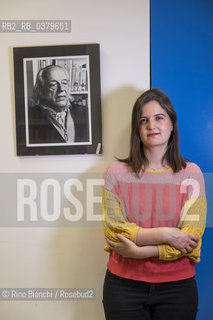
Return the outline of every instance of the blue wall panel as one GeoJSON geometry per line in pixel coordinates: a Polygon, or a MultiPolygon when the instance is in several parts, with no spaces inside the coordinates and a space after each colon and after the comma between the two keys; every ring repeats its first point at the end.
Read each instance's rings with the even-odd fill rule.
{"type": "Polygon", "coordinates": [[[213,275],[212,269],[213,263],[213,199],[212,195],[213,187],[213,79],[213,0],[150,0],[151,24],[151,87],[159,87],[169,95],[178,114],[178,124],[180,135],[180,145],[183,156],[198,164],[205,174],[206,189],[208,206],[208,212],[207,227],[203,239],[201,262],[196,266],[200,300],[199,307],[198,320],[204,320],[213,319],[213,305],[212,301],[213,275]]]}

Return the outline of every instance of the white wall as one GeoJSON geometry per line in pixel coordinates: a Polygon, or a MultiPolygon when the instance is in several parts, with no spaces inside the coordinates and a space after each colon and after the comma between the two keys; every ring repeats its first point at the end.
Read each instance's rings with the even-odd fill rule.
{"type": "MultiPolygon", "coordinates": [[[[63,19],[72,20],[72,33],[56,34],[0,33],[1,52],[0,67],[1,71],[0,86],[1,100],[0,135],[1,151],[0,172],[17,172],[21,173],[32,172],[66,172],[68,177],[72,177],[72,172],[84,173],[89,172],[97,172],[101,173],[112,160],[114,156],[123,157],[128,154],[131,108],[136,98],[142,90],[149,87],[149,0],[111,0],[107,1],[99,0],[85,0],[81,1],[67,0],[56,1],[52,0],[38,0],[33,2],[23,0],[17,1],[13,0],[1,2],[0,20],[51,19],[63,19]],[[15,156],[15,135],[13,63],[12,48],[20,46],[55,45],[90,43],[100,43],[101,53],[101,81],[103,124],[103,142],[104,154],[99,156],[93,155],[22,157],[15,156]]],[[[70,301],[48,302],[44,301],[0,302],[0,318],[6,320],[23,319],[40,320],[77,319],[99,320],[104,319],[101,300],[102,296],[102,285],[107,259],[107,255],[103,250],[104,241],[100,225],[95,225],[91,227],[51,228],[0,228],[0,248],[1,258],[0,279],[1,287],[13,287],[26,288],[35,287],[46,288],[51,287],[66,288],[95,288],[97,297],[94,301],[70,301]]],[[[2,209],[0,215],[7,214],[2,209]]],[[[7,196],[1,190],[1,196],[7,196]]]]}

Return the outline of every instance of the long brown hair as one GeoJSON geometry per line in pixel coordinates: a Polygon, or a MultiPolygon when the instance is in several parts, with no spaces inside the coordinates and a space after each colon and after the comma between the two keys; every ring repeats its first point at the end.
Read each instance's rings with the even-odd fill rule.
{"type": "Polygon", "coordinates": [[[140,120],[143,106],[147,103],[151,101],[157,101],[166,112],[171,120],[173,125],[173,129],[169,138],[167,150],[164,155],[162,161],[166,160],[175,173],[186,167],[186,162],[180,153],[179,146],[179,141],[177,123],[177,116],[173,106],[170,100],[167,95],[157,88],[152,88],[152,89],[145,91],[136,101],[133,108],[132,113],[131,129],[130,148],[130,152],[128,158],[124,159],[117,159],[120,161],[127,163],[131,167],[133,171],[138,175],[141,169],[147,165],[148,161],[144,153],[143,144],[140,138],[140,120]]]}

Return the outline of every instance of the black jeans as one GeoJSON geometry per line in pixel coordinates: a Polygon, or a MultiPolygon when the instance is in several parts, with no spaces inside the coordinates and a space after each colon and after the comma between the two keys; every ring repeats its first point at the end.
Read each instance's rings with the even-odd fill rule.
{"type": "Polygon", "coordinates": [[[127,279],[114,275],[108,270],[107,270],[104,283],[103,294],[103,303],[106,320],[188,320],[195,320],[198,307],[198,295],[195,277],[184,280],[160,283],[152,283],[127,279]]]}

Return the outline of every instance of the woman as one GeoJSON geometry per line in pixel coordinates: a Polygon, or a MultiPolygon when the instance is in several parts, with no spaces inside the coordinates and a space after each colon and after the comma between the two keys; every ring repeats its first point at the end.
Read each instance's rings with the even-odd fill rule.
{"type": "Polygon", "coordinates": [[[200,261],[201,238],[204,232],[206,212],[205,188],[202,173],[198,166],[191,162],[186,162],[180,153],[178,141],[177,116],[170,100],[164,93],[157,89],[150,89],[142,94],[135,103],[132,114],[131,146],[129,158],[112,163],[105,173],[105,182],[102,194],[103,231],[106,237],[105,250],[110,252],[104,284],[103,301],[106,320],[142,320],[150,319],[154,320],[167,319],[195,320],[198,306],[198,299],[195,275],[195,263],[200,261]]]}

